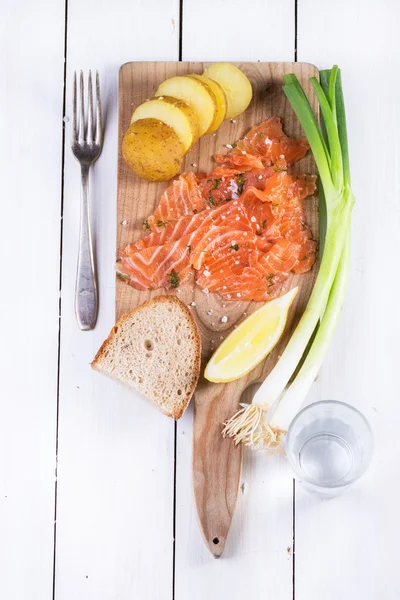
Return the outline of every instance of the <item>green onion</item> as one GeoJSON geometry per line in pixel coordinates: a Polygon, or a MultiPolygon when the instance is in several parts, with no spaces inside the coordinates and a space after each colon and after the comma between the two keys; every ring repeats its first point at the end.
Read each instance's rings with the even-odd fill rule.
{"type": "Polygon", "coordinates": [[[350,174],[345,112],[340,71],[336,65],[331,70],[321,72],[321,84],[313,77],[311,81],[322,113],[324,129],[320,128],[306,96],[296,76],[291,74],[285,76],[283,89],[305,132],[316,162],[324,194],[327,225],[323,256],[317,278],[306,308],[280,359],[253,398],[252,404],[244,407],[225,424],[224,434],[244,442],[253,447],[267,446],[271,447],[278,446],[290,423],[299,410],[318,372],[335,329],[343,303],[348,279],[350,244],[350,217],[355,200],[350,187],[350,174]],[[288,383],[307,349],[318,324],[318,330],[310,346],[305,360],[292,384],[288,387],[288,383]]]}

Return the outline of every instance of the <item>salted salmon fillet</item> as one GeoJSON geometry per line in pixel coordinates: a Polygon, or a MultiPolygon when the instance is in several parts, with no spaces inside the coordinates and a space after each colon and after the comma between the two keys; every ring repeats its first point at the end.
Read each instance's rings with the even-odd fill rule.
{"type": "Polygon", "coordinates": [[[116,271],[132,286],[140,290],[176,287],[191,276],[205,293],[218,293],[228,300],[244,300],[267,301],[278,295],[290,272],[305,273],[311,269],[315,261],[317,245],[305,220],[303,200],[315,192],[316,176],[294,175],[288,172],[287,168],[305,155],[309,148],[307,140],[290,138],[284,134],[279,117],[272,117],[252,129],[223,155],[215,155],[217,167],[209,174],[183,173],[166,189],[153,213],[144,222],[148,235],[122,249],[116,271]]]}

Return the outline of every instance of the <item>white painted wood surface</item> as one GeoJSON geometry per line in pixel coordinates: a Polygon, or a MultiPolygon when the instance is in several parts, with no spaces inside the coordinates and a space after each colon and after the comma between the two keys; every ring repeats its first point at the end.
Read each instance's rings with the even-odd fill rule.
{"type": "Polygon", "coordinates": [[[64,12],[62,4],[45,0],[34,7],[26,0],[19,3],[0,3],[0,153],[1,191],[0,244],[1,267],[0,330],[1,415],[0,420],[0,598],[41,600],[52,596],[53,573],[54,503],[56,433],[59,290],[61,171],[63,74],[63,42],[64,12]]]}
{"type": "MultiPolygon", "coordinates": [[[[117,75],[120,64],[129,60],[178,60],[180,42],[179,1],[104,2],[69,0],[67,14],[67,118],[70,113],[70,83],[73,69],[100,69],[106,121],[105,145],[90,182],[100,291],[100,317],[95,332],[80,332],[76,327],[73,308],[79,209],[79,169],[69,150],[69,122],[66,127],[64,172],[61,155],[63,94],[65,5],[61,0],[17,3],[5,0],[0,5],[0,54],[2,81],[0,96],[0,151],[3,196],[0,240],[3,282],[0,317],[2,340],[0,355],[2,379],[0,434],[0,597],[9,600],[122,600],[251,599],[298,600],[397,600],[400,580],[397,564],[399,443],[397,433],[400,411],[396,371],[400,322],[396,300],[400,291],[395,275],[400,231],[399,120],[400,89],[396,76],[400,61],[396,35],[400,6],[396,0],[299,1],[297,8],[297,58],[324,68],[338,62],[342,68],[348,114],[354,186],[358,202],[354,215],[352,276],[345,309],[335,341],[309,399],[340,398],[358,405],[370,420],[376,434],[376,457],[366,478],[340,498],[323,502],[296,488],[295,519],[295,560],[293,564],[293,489],[290,471],[284,462],[245,452],[242,490],[224,557],[216,562],[206,550],[198,530],[191,491],[191,410],[177,425],[176,481],[174,475],[174,423],[91,371],[88,364],[114,321],[117,75]],[[54,518],[57,412],[61,183],[64,175],[57,507],[55,589],[53,594],[54,518]]],[[[295,1],[252,0],[183,0],[181,52],[183,60],[293,60],[295,46],[295,1]]]]}

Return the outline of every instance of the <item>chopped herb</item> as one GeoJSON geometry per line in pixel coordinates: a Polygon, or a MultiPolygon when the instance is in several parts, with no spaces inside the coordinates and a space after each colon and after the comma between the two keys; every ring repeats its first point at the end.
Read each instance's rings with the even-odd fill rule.
{"type": "Polygon", "coordinates": [[[188,244],[187,247],[188,254],[190,254],[192,249],[190,244],[188,244]]]}
{"type": "Polygon", "coordinates": [[[158,227],[166,227],[166,226],[168,222],[168,221],[165,222],[161,220],[158,220],[157,223],[158,227]]]}
{"type": "Polygon", "coordinates": [[[123,279],[127,279],[126,280],[130,279],[129,275],[124,274],[120,272],[117,272],[117,276],[123,279]]]}
{"type": "Polygon", "coordinates": [[[172,270],[170,274],[168,276],[168,281],[171,285],[172,287],[176,288],[179,286],[180,280],[178,273],[174,270],[172,270]]]}
{"type": "Polygon", "coordinates": [[[215,206],[216,204],[212,193],[211,190],[209,196],[208,200],[210,204],[210,205],[215,206]]]}
{"type": "Polygon", "coordinates": [[[233,249],[236,251],[240,250],[239,249],[239,245],[238,244],[234,244],[229,247],[233,249]]]}
{"type": "Polygon", "coordinates": [[[232,144],[232,148],[236,148],[237,147],[237,143],[236,142],[232,144]]]}
{"type": "Polygon", "coordinates": [[[213,190],[219,188],[221,184],[221,179],[217,179],[213,180],[214,179],[209,179],[208,181],[207,179],[207,184],[211,184],[213,190]]]}
{"type": "Polygon", "coordinates": [[[231,201],[232,199],[233,198],[229,197],[224,200],[228,201],[231,201]]]}
{"type": "Polygon", "coordinates": [[[275,276],[275,274],[271,274],[267,276],[267,279],[273,279],[275,276]]]}
{"type": "Polygon", "coordinates": [[[301,261],[307,260],[308,259],[308,255],[307,254],[305,255],[301,258],[301,261]]]}
{"type": "Polygon", "coordinates": [[[149,229],[150,229],[150,225],[147,219],[143,222],[143,224],[146,230],[149,229]]]}
{"type": "Polygon", "coordinates": [[[256,135],[260,137],[264,134],[260,131],[259,132],[258,131],[256,135]]]}
{"type": "Polygon", "coordinates": [[[262,223],[262,228],[266,229],[264,228],[266,228],[267,220],[264,220],[262,223]]]}
{"type": "Polygon", "coordinates": [[[285,167],[281,166],[276,163],[275,166],[275,168],[277,172],[286,171],[287,169],[285,167]]]}
{"type": "Polygon", "coordinates": [[[238,190],[237,191],[239,195],[241,195],[243,191],[243,187],[246,181],[244,174],[245,173],[241,173],[236,176],[237,183],[238,187],[238,190]]]}

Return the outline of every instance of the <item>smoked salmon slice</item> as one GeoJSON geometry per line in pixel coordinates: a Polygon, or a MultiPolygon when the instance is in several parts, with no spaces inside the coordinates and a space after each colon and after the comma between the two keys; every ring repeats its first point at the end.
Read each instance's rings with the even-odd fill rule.
{"type": "Polygon", "coordinates": [[[279,117],[272,117],[250,130],[246,136],[231,147],[225,155],[215,155],[217,166],[210,174],[183,173],[165,190],[154,212],[144,223],[149,234],[120,251],[120,259],[117,265],[118,274],[134,287],[140,290],[176,287],[191,276],[205,293],[218,293],[227,300],[244,300],[267,301],[277,296],[290,272],[304,273],[310,270],[315,262],[317,247],[304,215],[303,200],[314,193],[316,186],[316,176],[290,174],[286,169],[305,155],[309,148],[306,140],[289,138],[283,131],[279,117]]]}

